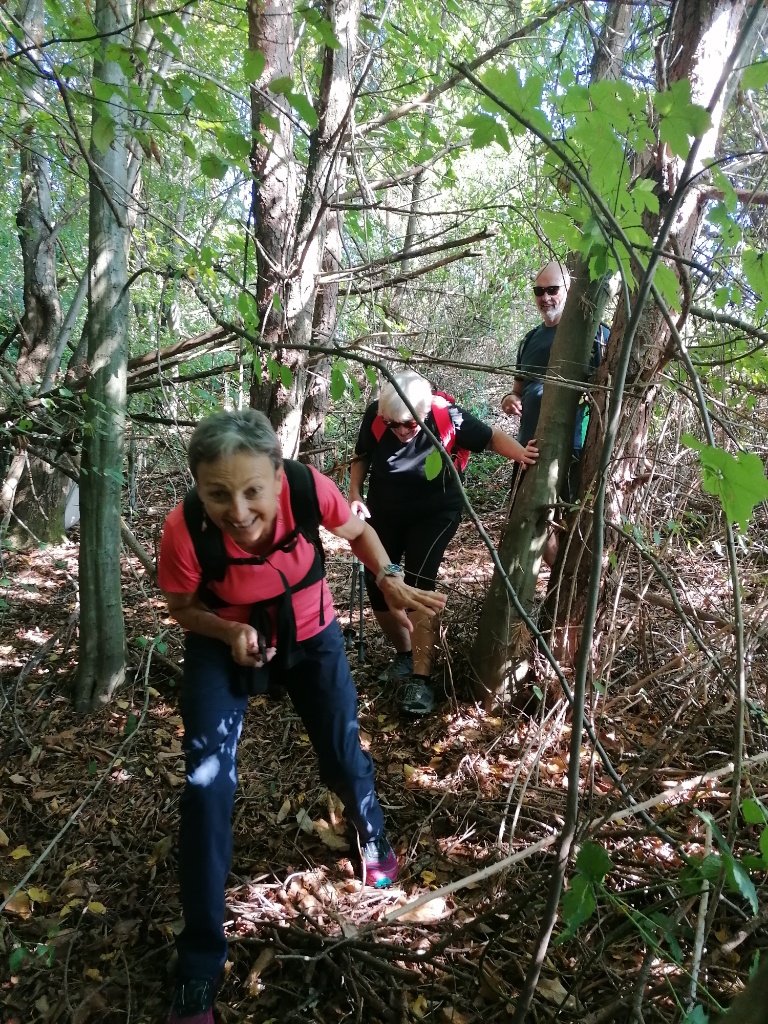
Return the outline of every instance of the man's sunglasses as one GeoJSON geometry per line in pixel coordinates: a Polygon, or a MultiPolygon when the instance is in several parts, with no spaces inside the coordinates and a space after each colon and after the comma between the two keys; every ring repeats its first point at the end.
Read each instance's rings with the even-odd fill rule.
{"type": "Polygon", "coordinates": [[[416,421],[412,419],[400,422],[384,419],[383,421],[386,427],[394,430],[401,429],[412,429],[417,426],[416,421]]]}
{"type": "Polygon", "coordinates": [[[558,294],[562,286],[558,285],[554,285],[550,286],[533,286],[533,292],[536,297],[541,297],[546,294],[550,296],[554,296],[558,294]]]}

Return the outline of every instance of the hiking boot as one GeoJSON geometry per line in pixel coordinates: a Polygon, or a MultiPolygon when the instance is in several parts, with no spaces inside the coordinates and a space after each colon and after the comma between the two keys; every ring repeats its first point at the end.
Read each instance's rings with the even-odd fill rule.
{"type": "Polygon", "coordinates": [[[411,650],[407,652],[397,653],[396,656],[377,677],[379,682],[385,683],[399,680],[409,677],[413,672],[413,655],[411,650]]]}
{"type": "Polygon", "coordinates": [[[361,845],[356,834],[353,838],[352,844],[353,856],[357,861],[363,884],[379,888],[386,887],[394,883],[398,876],[399,866],[395,852],[382,832],[365,843],[361,845]]]}
{"type": "Polygon", "coordinates": [[[211,979],[190,979],[178,983],[173,1003],[166,1024],[215,1024],[212,1009],[216,991],[216,982],[211,979]]]}
{"type": "Polygon", "coordinates": [[[401,699],[401,709],[404,714],[415,716],[425,716],[435,710],[436,700],[434,689],[427,683],[419,678],[411,678],[403,688],[401,699]]]}

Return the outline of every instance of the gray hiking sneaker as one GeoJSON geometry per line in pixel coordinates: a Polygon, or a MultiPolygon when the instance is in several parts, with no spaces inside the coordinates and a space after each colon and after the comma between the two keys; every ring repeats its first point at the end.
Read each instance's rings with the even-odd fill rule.
{"type": "Polygon", "coordinates": [[[401,709],[404,714],[415,716],[423,716],[429,714],[435,709],[436,703],[435,693],[432,687],[420,679],[412,679],[404,686],[401,698],[401,709]]]}
{"type": "Polygon", "coordinates": [[[396,654],[396,656],[377,677],[379,682],[386,683],[405,679],[413,673],[413,656],[411,651],[396,654]]]}

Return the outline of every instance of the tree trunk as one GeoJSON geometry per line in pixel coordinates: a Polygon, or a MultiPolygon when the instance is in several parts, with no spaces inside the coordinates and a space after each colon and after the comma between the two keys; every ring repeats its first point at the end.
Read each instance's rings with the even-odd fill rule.
{"type": "MultiPolygon", "coordinates": [[[[524,612],[532,611],[537,580],[553,512],[571,463],[575,419],[580,396],[579,390],[556,384],[556,380],[586,380],[595,336],[608,294],[602,281],[591,282],[588,266],[578,257],[574,261],[571,287],[551,351],[537,429],[540,455],[536,469],[526,471],[501,538],[498,555],[524,612]]],[[[476,698],[488,708],[514,690],[527,672],[531,637],[510,597],[504,577],[496,569],[484,602],[472,657],[476,698]]],[[[604,74],[614,78],[631,19],[623,5],[613,4],[607,12],[592,67],[593,81],[604,74]]]]}
{"type": "MultiPolygon", "coordinates": [[[[620,524],[624,515],[629,518],[654,469],[645,459],[648,430],[654,408],[661,371],[674,355],[669,329],[657,307],[651,304],[644,310],[631,357],[617,446],[614,450],[606,494],[605,520],[620,524]]],[[[692,102],[708,106],[727,58],[735,44],[748,9],[746,0],[685,0],[675,7],[666,50],[673,57],[661,74],[660,89],[684,77],[691,81],[692,102]]],[[[567,579],[572,600],[563,601],[550,594],[548,614],[557,624],[555,644],[565,658],[572,652],[574,634],[582,620],[591,562],[591,552],[588,537],[582,542],[563,544],[552,575],[567,579]]],[[[597,373],[594,403],[582,460],[581,492],[583,499],[593,488],[602,446],[607,404],[628,316],[623,300],[618,304],[605,357],[597,373]]],[[[683,162],[662,145],[647,156],[639,175],[656,178],[660,207],[658,215],[646,215],[644,229],[654,238],[678,189],[683,162]]],[[[689,186],[677,213],[671,236],[670,267],[675,268],[674,256],[690,260],[706,210],[701,187],[689,186]]],[[[703,138],[692,177],[703,168],[704,161],[714,156],[723,118],[725,98],[721,98],[712,112],[712,126],[703,138]]],[[[616,547],[616,532],[609,530],[605,538],[604,565],[616,547]]]]}
{"type": "MultiPolygon", "coordinates": [[[[19,354],[16,365],[17,380],[28,388],[37,390],[61,331],[62,312],[57,283],[56,232],[52,218],[50,165],[36,136],[34,125],[35,116],[45,104],[40,75],[22,60],[17,74],[24,101],[23,115],[28,119],[20,144],[20,175],[21,199],[16,218],[24,273],[24,312],[21,322],[19,354]]],[[[4,484],[0,506],[8,519],[7,540],[16,547],[24,547],[37,542],[56,543],[64,536],[63,512],[69,480],[32,456],[26,455],[13,460],[12,472],[4,484]]],[[[23,43],[31,60],[43,63],[39,48],[43,36],[44,16],[42,0],[31,0],[20,7],[19,16],[23,43]]]]}
{"type": "Polygon", "coordinates": [[[94,79],[114,89],[107,111],[94,101],[91,158],[89,244],[88,383],[80,483],[81,534],[79,570],[81,611],[80,624],[80,653],[75,700],[78,709],[86,712],[107,701],[125,677],[125,641],[121,597],[120,533],[122,469],[126,403],[129,301],[127,263],[129,237],[126,201],[128,190],[127,111],[120,97],[129,85],[120,65],[105,58],[108,44],[129,45],[130,6],[123,0],[98,0],[95,10],[95,23],[101,39],[101,51],[94,64],[94,79]],[[102,124],[98,129],[99,119],[109,117],[111,126],[102,124]]]}
{"type": "MultiPolygon", "coordinates": [[[[587,268],[578,258],[571,269],[576,283],[571,286],[551,350],[537,429],[540,455],[537,466],[526,471],[503,532],[499,548],[499,558],[521,605],[528,611],[532,607],[538,575],[552,512],[567,476],[571,459],[574,427],[580,395],[579,389],[557,381],[586,380],[595,337],[607,296],[603,281],[589,282],[587,268]]],[[[487,708],[506,690],[513,690],[521,655],[528,645],[527,631],[509,595],[503,575],[496,569],[482,608],[477,636],[471,659],[476,675],[475,695],[487,708]]]]}
{"type": "MultiPolygon", "coordinates": [[[[271,147],[256,144],[252,159],[256,196],[256,232],[258,260],[257,302],[264,341],[273,347],[273,357],[291,370],[292,378],[289,388],[280,379],[273,381],[265,374],[251,386],[251,404],[267,413],[281,440],[285,454],[292,457],[298,450],[303,407],[308,387],[308,352],[288,349],[291,344],[310,345],[317,294],[317,280],[322,264],[326,242],[328,205],[336,191],[342,165],[341,136],[351,110],[353,60],[357,47],[360,0],[327,0],[324,14],[332,25],[340,45],[337,50],[326,47],[317,105],[318,126],[311,135],[306,176],[299,201],[291,124],[285,113],[285,98],[276,96],[280,110],[280,132],[268,133],[259,120],[264,104],[255,87],[252,92],[252,127],[270,136],[271,147]]],[[[262,6],[249,0],[249,48],[263,51],[267,64],[259,84],[262,89],[276,76],[293,74],[293,4],[288,0],[272,0],[262,6]]]]}

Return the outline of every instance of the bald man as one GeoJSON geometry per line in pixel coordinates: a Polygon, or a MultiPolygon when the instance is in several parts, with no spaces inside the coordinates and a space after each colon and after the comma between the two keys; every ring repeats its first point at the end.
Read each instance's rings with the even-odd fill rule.
{"type": "MultiPolygon", "coordinates": [[[[502,399],[501,408],[508,415],[520,415],[519,441],[523,446],[535,437],[543,392],[544,380],[557,327],[562,316],[570,283],[570,276],[566,267],[558,261],[551,261],[536,276],[533,285],[534,301],[544,321],[525,335],[518,351],[516,366],[519,376],[515,375],[513,390],[502,399]]],[[[578,463],[583,445],[583,437],[588,411],[586,404],[580,404],[574,429],[574,464],[562,497],[569,502],[575,499],[578,485],[578,463]]],[[[600,362],[608,332],[607,326],[601,324],[596,335],[589,372],[593,373],[600,362]]],[[[574,379],[581,376],[580,368],[574,367],[574,379]]]]}

